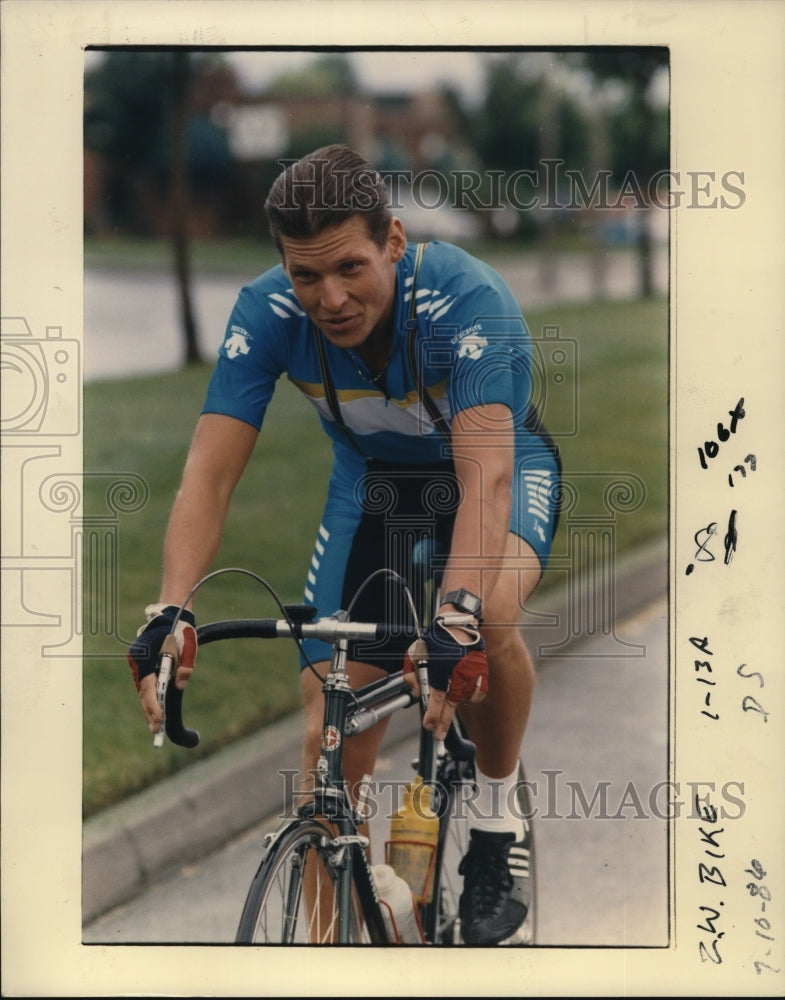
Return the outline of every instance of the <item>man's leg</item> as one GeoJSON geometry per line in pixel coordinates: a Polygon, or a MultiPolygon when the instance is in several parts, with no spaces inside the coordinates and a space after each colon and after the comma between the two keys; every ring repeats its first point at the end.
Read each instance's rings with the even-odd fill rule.
{"type": "Polygon", "coordinates": [[[484,608],[483,630],[489,663],[489,690],[486,699],[478,705],[461,705],[459,712],[477,748],[476,761],[478,794],[470,822],[471,834],[469,851],[461,864],[464,886],[460,908],[463,939],[468,943],[491,945],[510,939],[524,921],[529,847],[522,818],[517,806],[516,788],[521,747],[531,707],[535,681],[534,665],[521,635],[519,621],[522,608],[540,578],[540,562],[529,545],[513,534],[509,536],[505,565],[484,608]]]}
{"type": "Polygon", "coordinates": [[[517,767],[522,741],[530,710],[535,683],[534,664],[521,634],[520,623],[521,610],[540,579],[540,565],[537,556],[527,543],[510,533],[504,566],[483,611],[485,623],[483,630],[489,664],[489,689],[486,699],[478,705],[461,705],[460,714],[477,746],[477,764],[483,773],[492,778],[501,778],[508,775],[517,767]]]}

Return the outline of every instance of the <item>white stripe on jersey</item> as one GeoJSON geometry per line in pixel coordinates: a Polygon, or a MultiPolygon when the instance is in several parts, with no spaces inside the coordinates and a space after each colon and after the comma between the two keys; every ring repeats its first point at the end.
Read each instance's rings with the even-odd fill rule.
{"type": "MultiPolygon", "coordinates": [[[[380,432],[401,434],[414,437],[418,437],[433,431],[434,425],[423,403],[419,401],[409,406],[389,405],[387,400],[379,394],[370,394],[341,403],[341,410],[345,421],[350,430],[360,435],[380,432]]],[[[327,421],[335,422],[329,407],[325,399],[316,399],[308,397],[327,421]]],[[[447,420],[450,415],[448,400],[446,396],[435,400],[439,410],[447,420]]]]}
{"type": "MultiPolygon", "coordinates": [[[[416,293],[417,306],[416,313],[425,313],[433,320],[437,320],[447,312],[456,301],[454,296],[444,295],[439,289],[419,288],[416,293]]],[[[406,284],[409,289],[404,296],[404,302],[411,302],[411,279],[407,279],[406,284]]]]}
{"type": "Polygon", "coordinates": [[[274,293],[269,294],[268,297],[270,307],[275,314],[281,318],[290,318],[294,316],[302,317],[306,315],[299,305],[295,297],[292,289],[288,289],[286,294],[274,293]],[[283,308],[275,303],[280,303],[283,308]]]}

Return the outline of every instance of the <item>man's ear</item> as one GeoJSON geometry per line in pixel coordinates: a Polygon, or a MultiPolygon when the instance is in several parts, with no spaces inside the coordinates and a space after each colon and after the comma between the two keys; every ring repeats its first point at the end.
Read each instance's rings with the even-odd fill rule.
{"type": "Polygon", "coordinates": [[[396,263],[401,260],[405,253],[407,244],[407,240],[402,221],[398,217],[393,217],[388,231],[388,247],[392,260],[396,263]]]}

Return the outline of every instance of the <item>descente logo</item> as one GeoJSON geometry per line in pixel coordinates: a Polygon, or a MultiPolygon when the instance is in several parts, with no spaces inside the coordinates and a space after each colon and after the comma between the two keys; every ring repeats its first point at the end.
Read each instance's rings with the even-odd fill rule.
{"type": "Polygon", "coordinates": [[[250,344],[251,338],[247,331],[240,326],[232,325],[225,341],[224,346],[226,353],[229,358],[234,358],[241,354],[248,354],[250,350],[250,344]]]}
{"type": "Polygon", "coordinates": [[[488,345],[487,339],[481,335],[482,326],[479,322],[454,335],[456,336],[451,339],[453,344],[460,343],[458,355],[459,358],[467,357],[473,360],[477,359],[482,355],[483,351],[488,345]]]}

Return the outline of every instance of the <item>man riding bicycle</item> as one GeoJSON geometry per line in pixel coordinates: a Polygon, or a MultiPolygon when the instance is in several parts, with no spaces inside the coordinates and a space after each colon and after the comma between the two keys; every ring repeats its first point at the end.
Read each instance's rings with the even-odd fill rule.
{"type": "MultiPolygon", "coordinates": [[[[534,590],[546,564],[557,520],[559,456],[530,401],[530,335],[513,295],[495,271],[452,244],[408,244],[402,222],[390,213],[385,185],[375,169],[350,148],[329,145],[288,166],[272,186],[264,208],[282,262],[242,288],[231,314],[167,528],[159,603],[147,607],[147,621],[128,654],[148,724],[155,733],[161,722],[154,673],[161,643],[179,607],[216,558],[232,495],[250,457],[277,379],[285,373],[315,407],[335,453],[325,507],[307,577],[304,598],[324,616],[344,607],[360,589],[352,617],[369,621],[390,620],[390,608],[399,598],[382,577],[360,587],[373,571],[386,566],[411,580],[411,548],[424,537],[440,544],[446,554],[442,582],[443,606],[426,632],[430,697],[423,724],[441,738],[457,707],[476,748],[478,799],[474,802],[470,846],[462,865],[461,925],[465,943],[490,945],[506,941],[526,918],[520,885],[524,867],[523,821],[514,808],[518,760],[534,687],[534,668],[519,628],[521,608],[534,590]],[[480,631],[450,627],[442,616],[457,611],[471,614],[480,631]]],[[[356,687],[387,671],[412,668],[405,644],[394,639],[381,646],[350,648],[349,676],[356,687]]],[[[320,680],[311,670],[301,670],[305,718],[303,774],[313,774],[320,751],[323,705],[320,680]]],[[[344,761],[350,788],[371,772],[386,728],[384,722],[347,742],[344,761]]],[[[176,685],[183,687],[193,672],[196,654],[193,607],[179,622],[176,685]]],[[[324,674],[331,647],[313,640],[304,644],[307,657],[324,674]]]]}

